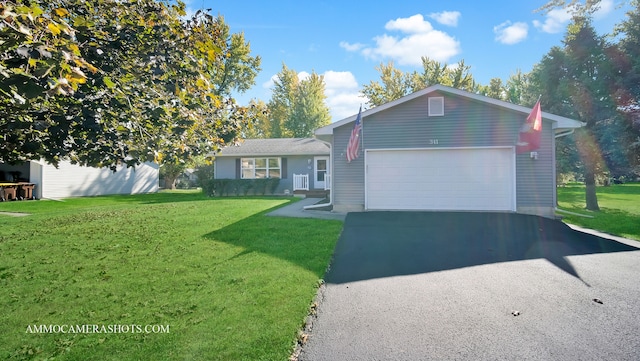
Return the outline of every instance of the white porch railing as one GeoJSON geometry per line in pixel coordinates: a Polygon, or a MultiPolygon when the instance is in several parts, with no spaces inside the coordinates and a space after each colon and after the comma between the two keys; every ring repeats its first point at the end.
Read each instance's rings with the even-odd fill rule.
{"type": "Polygon", "coordinates": [[[329,174],[325,174],[324,179],[324,190],[330,190],[331,188],[331,175],[329,174]]]}
{"type": "Polygon", "coordinates": [[[299,190],[304,190],[308,191],[309,189],[309,175],[307,174],[293,174],[293,189],[294,191],[299,190]]]}

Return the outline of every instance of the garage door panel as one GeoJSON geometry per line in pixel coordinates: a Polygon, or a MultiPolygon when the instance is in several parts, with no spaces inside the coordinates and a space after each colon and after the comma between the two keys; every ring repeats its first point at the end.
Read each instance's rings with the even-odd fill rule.
{"type": "Polygon", "coordinates": [[[414,209],[437,210],[513,210],[514,198],[514,163],[512,150],[508,148],[477,148],[479,149],[411,150],[370,151],[367,154],[366,200],[368,209],[414,209]]]}

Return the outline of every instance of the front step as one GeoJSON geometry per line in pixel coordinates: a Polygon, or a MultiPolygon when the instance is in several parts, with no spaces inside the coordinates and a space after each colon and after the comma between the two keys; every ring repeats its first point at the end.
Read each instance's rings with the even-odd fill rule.
{"type": "Polygon", "coordinates": [[[330,191],[328,190],[307,190],[309,191],[303,190],[296,190],[295,192],[294,190],[294,195],[303,195],[307,198],[324,198],[328,197],[330,191]]]}

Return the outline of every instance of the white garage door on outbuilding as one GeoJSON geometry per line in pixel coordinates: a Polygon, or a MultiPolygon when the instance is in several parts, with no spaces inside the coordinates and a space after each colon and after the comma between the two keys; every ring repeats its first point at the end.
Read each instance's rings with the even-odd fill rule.
{"type": "Polygon", "coordinates": [[[369,210],[448,210],[471,211],[515,211],[515,152],[513,147],[484,147],[480,148],[436,148],[414,149],[368,149],[365,153],[365,208],[369,210]]]}

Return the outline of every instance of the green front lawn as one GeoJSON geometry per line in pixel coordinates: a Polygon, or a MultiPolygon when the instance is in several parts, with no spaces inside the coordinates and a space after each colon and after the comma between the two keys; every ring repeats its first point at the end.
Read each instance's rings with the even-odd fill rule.
{"type": "Polygon", "coordinates": [[[149,195],[80,198],[63,201],[0,202],[0,211],[31,213],[26,217],[0,216],[0,360],[262,360],[284,360],[288,357],[331,256],[342,225],[339,221],[266,217],[265,211],[293,201],[285,198],[207,198],[198,193],[161,193],[149,195]],[[54,326],[54,331],[78,325],[96,325],[121,332],[94,333],[30,332],[40,325],[54,326]],[[168,326],[169,332],[149,333],[139,330],[147,325],[168,326]]]}
{"type": "Polygon", "coordinates": [[[613,185],[606,187],[597,187],[597,193],[598,201],[601,211],[597,212],[586,211],[584,185],[574,184],[558,188],[558,203],[560,209],[569,211],[589,216],[594,218],[582,217],[559,212],[566,222],[624,237],[640,240],[640,183],[629,183],[631,184],[613,185]]]}

